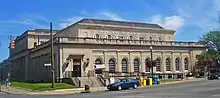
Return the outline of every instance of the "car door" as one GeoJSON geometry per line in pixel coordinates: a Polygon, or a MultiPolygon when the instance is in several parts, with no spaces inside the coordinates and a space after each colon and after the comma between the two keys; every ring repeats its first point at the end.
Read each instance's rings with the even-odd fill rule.
{"type": "Polygon", "coordinates": [[[122,82],[122,88],[128,88],[129,86],[127,79],[124,79],[122,82]]]}
{"type": "Polygon", "coordinates": [[[127,82],[128,88],[131,87],[133,87],[134,83],[131,79],[127,79],[127,82]]]}

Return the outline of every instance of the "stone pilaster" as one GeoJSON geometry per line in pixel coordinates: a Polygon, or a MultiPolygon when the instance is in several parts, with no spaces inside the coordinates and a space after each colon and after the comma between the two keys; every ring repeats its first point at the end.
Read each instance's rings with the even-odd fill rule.
{"type": "MultiPolygon", "coordinates": [[[[152,54],[152,60],[155,60],[155,53],[153,49],[152,52],[153,56],[152,54]]],[[[153,67],[153,73],[156,73],[156,67],[153,67]]],[[[150,60],[151,60],[151,59],[150,58],[150,60]]],[[[150,70],[151,70],[151,69],[150,68],[150,70]]]]}
{"type": "Polygon", "coordinates": [[[128,55],[129,53],[129,61],[128,72],[134,72],[134,67],[132,57],[132,51],[129,51],[128,55]]]}
{"type": "Polygon", "coordinates": [[[192,67],[194,64],[193,51],[191,49],[189,53],[190,55],[190,61],[188,62],[190,62],[188,67],[190,72],[191,70],[192,72],[192,67]]]}
{"type": "Polygon", "coordinates": [[[141,54],[141,59],[140,57],[141,63],[140,71],[141,70],[140,72],[146,72],[145,69],[146,65],[145,67],[145,59],[143,55],[144,55],[144,52],[139,53],[141,54]]]}
{"type": "Polygon", "coordinates": [[[175,63],[174,52],[171,52],[171,72],[175,72],[175,63]]]}
{"type": "Polygon", "coordinates": [[[184,59],[182,51],[180,54],[180,60],[181,58],[180,63],[180,68],[181,72],[185,72],[184,59]]]}
{"type": "Polygon", "coordinates": [[[117,72],[122,72],[122,70],[120,60],[120,51],[117,51],[116,54],[117,54],[117,58],[116,69],[117,72]]]}
{"type": "Polygon", "coordinates": [[[164,52],[161,52],[162,57],[161,60],[161,72],[164,73],[166,72],[166,67],[165,60],[166,58],[164,56],[164,52]]]}
{"type": "Polygon", "coordinates": [[[106,53],[106,51],[104,51],[103,54],[103,58],[105,67],[105,71],[109,71],[108,59],[106,53]]]}

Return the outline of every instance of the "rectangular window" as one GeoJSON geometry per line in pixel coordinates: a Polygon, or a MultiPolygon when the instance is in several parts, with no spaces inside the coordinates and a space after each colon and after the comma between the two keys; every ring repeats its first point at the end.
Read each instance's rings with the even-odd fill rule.
{"type": "Polygon", "coordinates": [[[130,36],[129,39],[132,40],[133,40],[133,36],[130,36]]]}
{"type": "Polygon", "coordinates": [[[118,36],[119,41],[123,41],[123,36],[118,36]]]}
{"type": "Polygon", "coordinates": [[[139,40],[144,40],[144,37],[139,37],[139,40]]]}

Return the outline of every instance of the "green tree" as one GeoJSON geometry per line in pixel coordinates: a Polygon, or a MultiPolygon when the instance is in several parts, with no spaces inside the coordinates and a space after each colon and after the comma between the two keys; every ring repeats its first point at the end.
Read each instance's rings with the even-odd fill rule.
{"type": "Polygon", "coordinates": [[[196,64],[193,69],[194,72],[201,72],[206,70],[204,63],[203,65],[204,60],[210,59],[214,60],[216,59],[220,59],[220,31],[211,31],[207,33],[200,38],[199,42],[204,44],[207,47],[208,51],[206,51],[202,52],[200,56],[197,57],[197,61],[198,60],[196,63],[196,64]]]}
{"type": "Polygon", "coordinates": [[[207,33],[208,34],[203,35],[199,42],[200,42],[207,46],[209,50],[207,54],[208,55],[210,55],[212,59],[218,59],[220,58],[219,54],[220,56],[220,31],[211,31],[207,33]]]}

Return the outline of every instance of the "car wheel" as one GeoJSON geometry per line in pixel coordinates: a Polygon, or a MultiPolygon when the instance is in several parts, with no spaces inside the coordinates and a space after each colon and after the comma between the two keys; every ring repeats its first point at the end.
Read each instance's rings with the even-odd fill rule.
{"type": "Polygon", "coordinates": [[[122,87],[120,86],[118,86],[118,90],[122,90],[122,87]]]}
{"type": "Polygon", "coordinates": [[[136,89],[137,88],[137,84],[134,84],[133,88],[136,89]]]}

